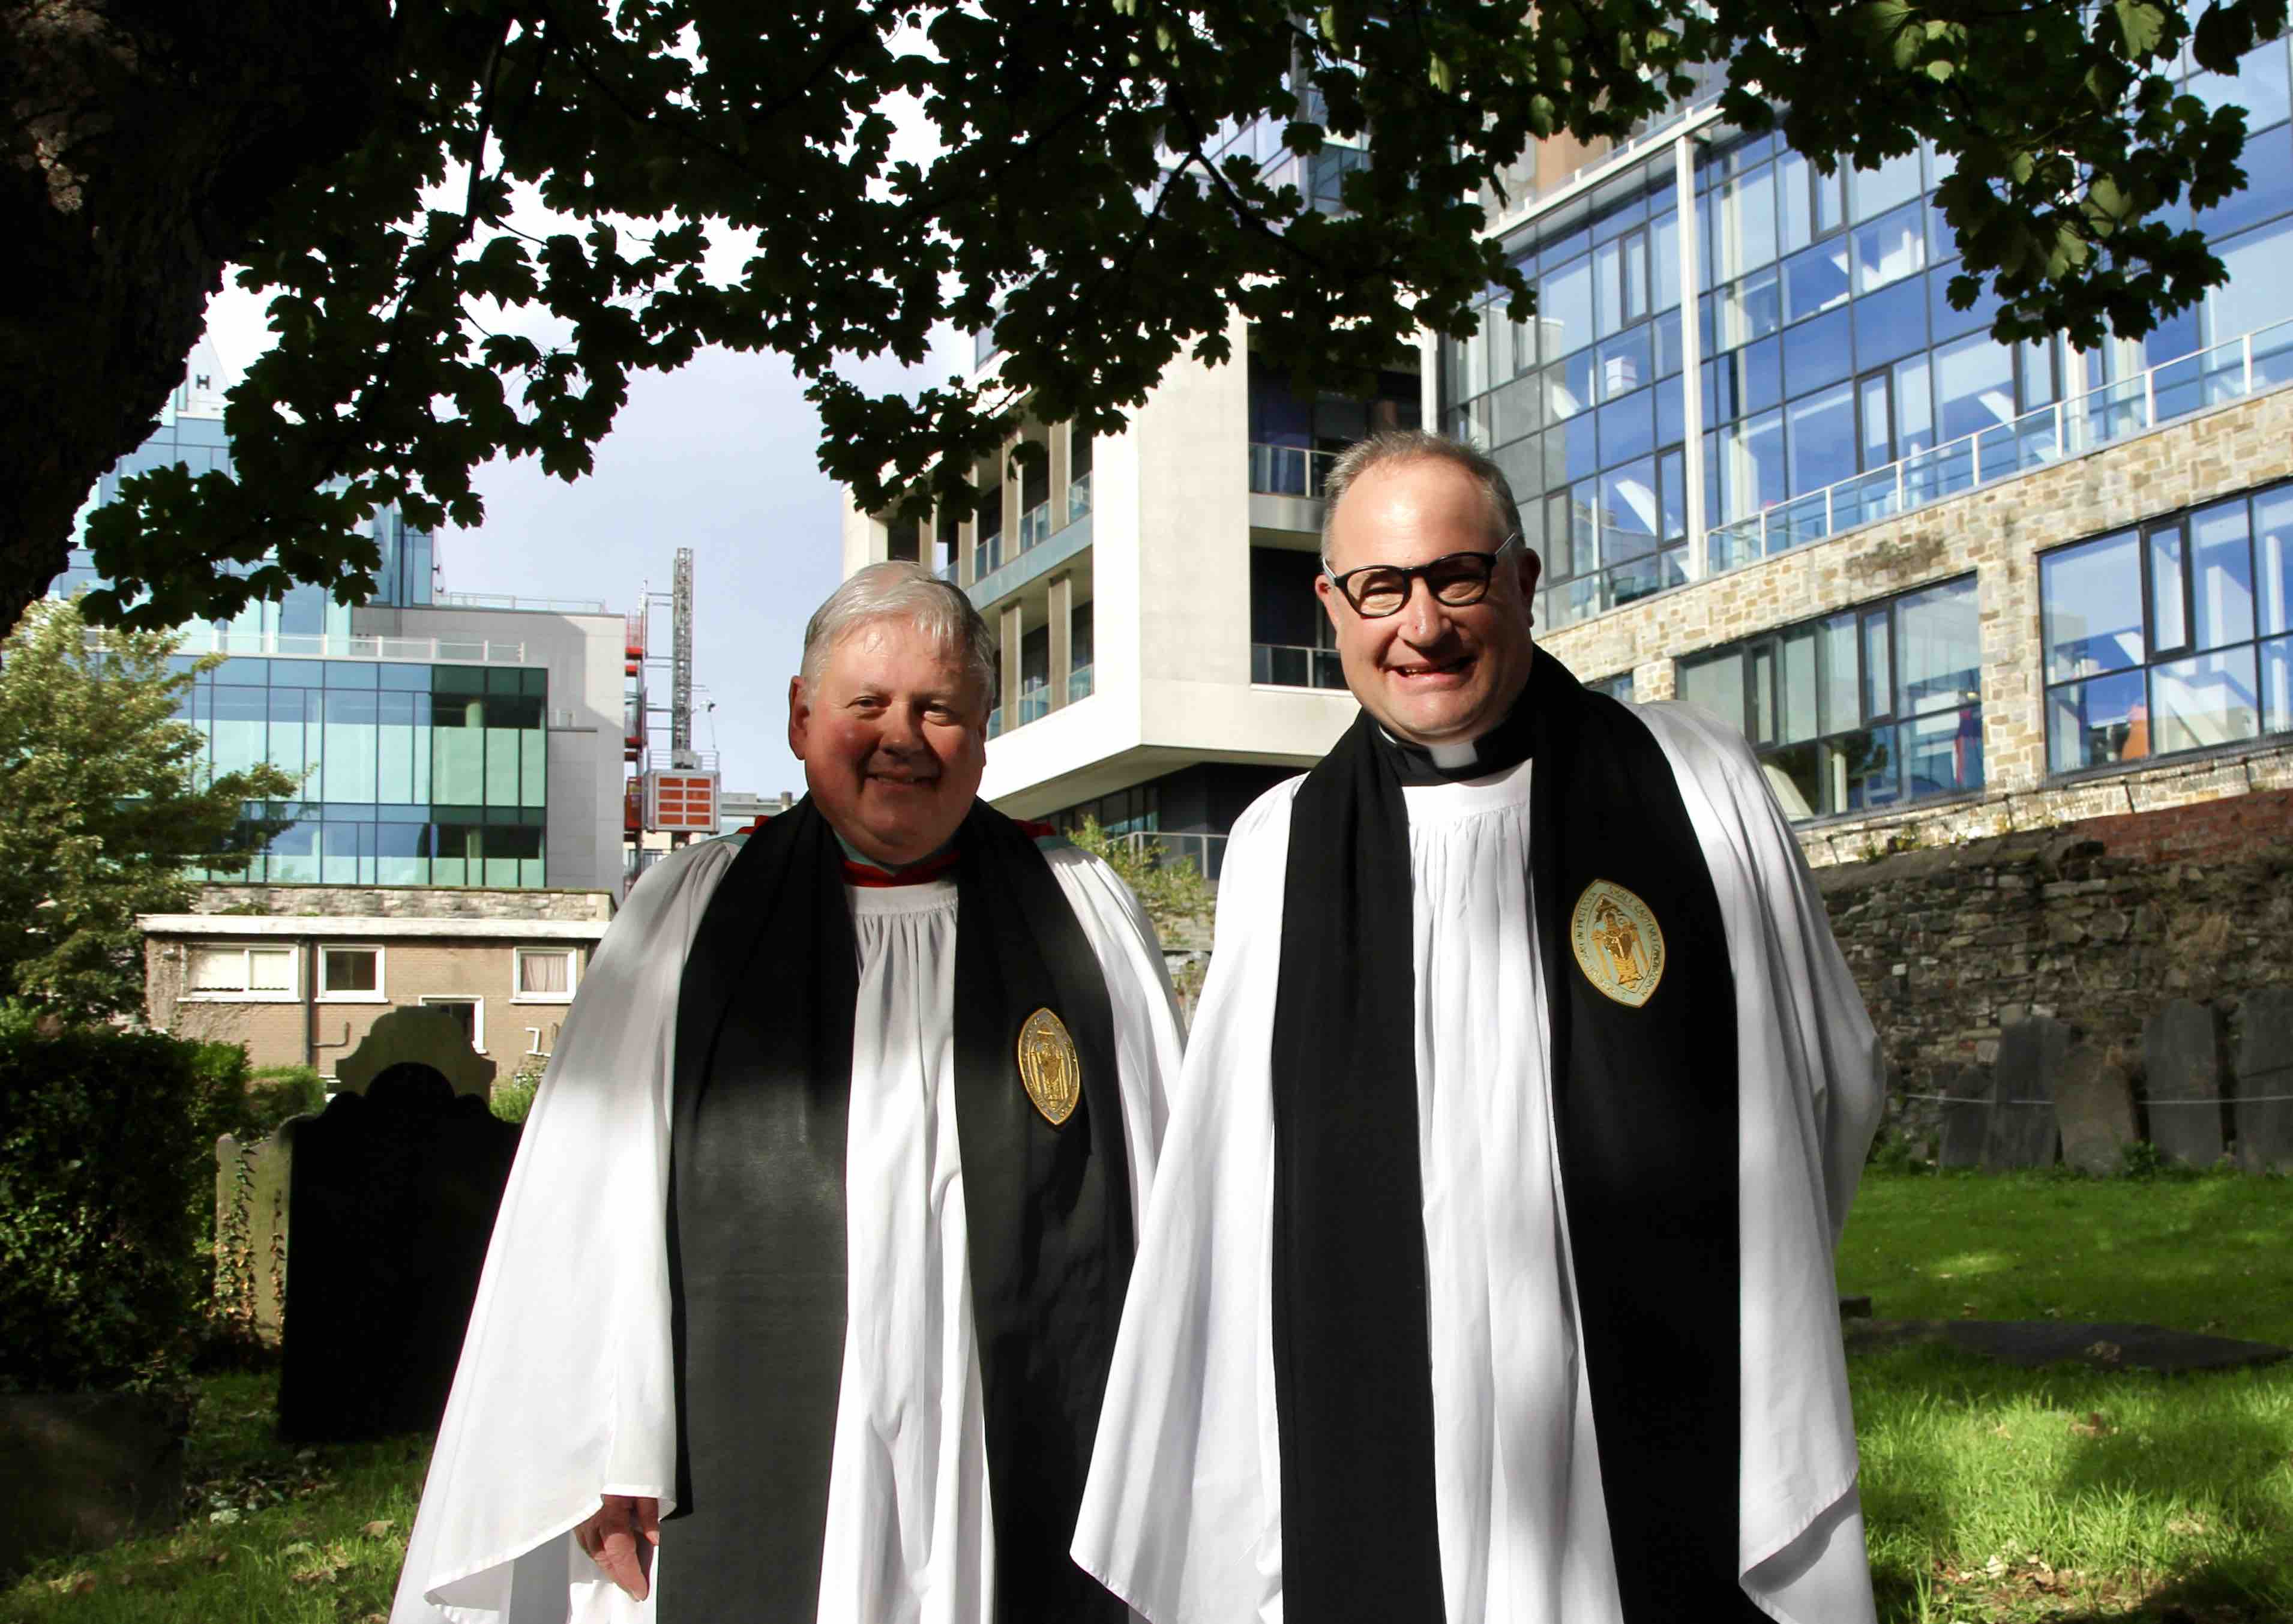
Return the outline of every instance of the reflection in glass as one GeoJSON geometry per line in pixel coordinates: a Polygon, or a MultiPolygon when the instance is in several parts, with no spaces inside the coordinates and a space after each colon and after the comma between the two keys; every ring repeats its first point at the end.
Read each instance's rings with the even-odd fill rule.
{"type": "Polygon", "coordinates": [[[1898,628],[1897,658],[1900,696],[1897,714],[1908,717],[1979,702],[1981,658],[1977,598],[1973,581],[1946,584],[1900,600],[1896,607],[1898,628]]]}
{"type": "Polygon", "coordinates": [[[2266,635],[2293,629],[2288,613],[2293,612],[2293,486],[2284,486],[2255,498],[2253,527],[2257,537],[2262,631],[2266,635]]]}
{"type": "Polygon", "coordinates": [[[2261,685],[2265,704],[2264,727],[2272,733],[2293,729],[2293,638],[2282,637],[2263,644],[2260,648],[2261,685]]]}
{"type": "Polygon", "coordinates": [[[2253,649],[2245,647],[2159,665],[2151,670],[2153,723],[2152,753],[2166,753],[2235,743],[2257,736],[2259,727],[2253,649]]]}
{"type": "Polygon", "coordinates": [[[2151,753],[2144,673],[2135,669],[2051,690],[2048,701],[2049,767],[2054,774],[2144,759],[2151,753]]]}
{"type": "Polygon", "coordinates": [[[2137,665],[2144,656],[2137,533],[2128,531],[2045,555],[2041,560],[2041,589],[2049,682],[2137,665]]]}
{"type": "Polygon", "coordinates": [[[2248,541],[2248,508],[2247,499],[2240,497],[2199,511],[2192,519],[2192,596],[2196,649],[2205,650],[2248,640],[2254,636],[2252,555],[2248,541]]]}

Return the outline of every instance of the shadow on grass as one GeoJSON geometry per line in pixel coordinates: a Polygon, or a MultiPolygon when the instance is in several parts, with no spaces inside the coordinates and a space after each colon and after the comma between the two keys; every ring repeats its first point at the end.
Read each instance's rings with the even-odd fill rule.
{"type": "Polygon", "coordinates": [[[1928,1345],[1874,1352],[1851,1363],[1864,1459],[1863,1496],[1881,1618],[1887,1624],[1984,1624],[2044,1620],[2054,1624],[2279,1624],[2293,1616],[2293,1369],[2170,1377],[2067,1366],[2026,1372],[1928,1345]]]}

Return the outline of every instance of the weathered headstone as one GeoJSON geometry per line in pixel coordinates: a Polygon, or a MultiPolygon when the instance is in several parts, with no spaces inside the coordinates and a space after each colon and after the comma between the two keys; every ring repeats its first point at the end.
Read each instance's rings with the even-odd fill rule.
{"type": "Polygon", "coordinates": [[[294,1137],[298,1125],[314,1118],[302,1116],[290,1119],[268,1137],[243,1144],[231,1135],[220,1136],[216,1147],[216,1307],[238,1332],[275,1347],[281,1335],[288,1236],[288,1208],[294,1137]]]}
{"type": "Polygon", "coordinates": [[[2168,1160],[2209,1167],[2224,1155],[2220,1108],[2220,1058],[2217,1031],[2211,1009],[2187,1000],[2174,1000],[2145,1021],[2143,1034],[2150,1140],[2168,1160]]]}
{"type": "Polygon", "coordinates": [[[1995,1072],[1997,1080],[1996,1100],[1981,1163],[1988,1170],[2049,1166],[2055,1161],[2058,1136],[2053,1090],[2070,1044],[2071,1030],[2068,1024],[2042,1015],[2008,1026],[2002,1031],[1995,1072]]]}
{"type": "Polygon", "coordinates": [[[281,1433],[296,1440],[344,1440],[426,1430],[440,1421],[520,1128],[492,1116],[485,1097],[493,1067],[464,1065],[433,1033],[401,1018],[442,1025],[466,1055],[467,1041],[443,1011],[396,1011],[337,1068],[349,1082],[320,1115],[297,1122],[291,1155],[288,1251],[280,1409],[281,1433]],[[393,1059],[391,1045],[400,1043],[421,1058],[393,1059]]]}
{"type": "Polygon", "coordinates": [[[1989,1132],[1997,1081],[1990,1068],[1970,1064],[1943,1073],[1941,1092],[1946,1095],[1938,1151],[1938,1165],[1948,1169],[1980,1165],[1989,1132]]]}
{"type": "Polygon", "coordinates": [[[2113,1062],[2100,1045],[2082,1041],[2069,1047],[2054,1084],[2054,1105],[2060,1131],[2062,1161],[2084,1173],[2100,1175],[2114,1174],[2123,1168],[2123,1148],[2138,1137],[2129,1080],[2123,1067],[2113,1062]]]}
{"type": "Polygon", "coordinates": [[[2237,1063],[2235,1130],[2240,1164],[2249,1171],[2293,1172],[2293,988],[2275,987],[2257,990],[2245,997],[2242,1009],[2242,1032],[2237,1063]]]}
{"type": "Polygon", "coordinates": [[[397,1008],[379,1018],[360,1045],[337,1064],[336,1084],[337,1090],[363,1094],[378,1076],[390,1068],[411,1063],[425,1066],[442,1075],[456,1095],[487,1097],[498,1068],[494,1061],[476,1053],[458,1019],[445,1010],[426,1007],[397,1008]]]}

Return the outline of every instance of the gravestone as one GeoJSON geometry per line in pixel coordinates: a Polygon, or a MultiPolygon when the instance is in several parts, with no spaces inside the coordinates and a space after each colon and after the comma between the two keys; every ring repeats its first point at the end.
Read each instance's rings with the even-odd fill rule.
{"type": "Polygon", "coordinates": [[[2218,1037],[2212,1010],[2187,1000],[2174,1000],[2145,1021],[2143,1034],[2150,1141],[2168,1159],[2202,1167],[2212,1165],[2225,1154],[2220,1111],[2220,1060],[2218,1037]]]}
{"type": "Polygon", "coordinates": [[[298,1441],[343,1441],[434,1429],[442,1416],[520,1128],[493,1117],[486,1101],[493,1067],[471,1052],[452,1015],[413,1008],[383,1017],[361,1047],[337,1068],[343,1086],[320,1115],[298,1121],[292,1145],[284,1340],[280,1401],[280,1432],[298,1441]]]}
{"type": "Polygon", "coordinates": [[[2293,988],[2273,987],[2257,991],[2245,997],[2242,1011],[2242,1034],[2238,1055],[2235,1113],[2239,1163],[2248,1171],[2293,1172],[2293,988]]]}
{"type": "Polygon", "coordinates": [[[1942,1093],[1946,1096],[1938,1149],[1938,1165],[1948,1169],[1979,1166],[1990,1125],[1997,1079],[1989,1067],[1968,1065],[1947,1070],[1942,1076],[1942,1093]]]}
{"type": "Polygon", "coordinates": [[[2111,1061],[2101,1046],[2082,1041],[2069,1047],[2053,1086],[2063,1162],[2082,1172],[2103,1176],[2123,1170],[2123,1148],[2138,1138],[2130,1084],[2124,1068],[2111,1061]]]}
{"type": "Polygon", "coordinates": [[[297,1116],[264,1138],[245,1143],[226,1133],[216,1143],[215,1226],[218,1250],[215,1285],[219,1311],[242,1333],[272,1347],[280,1344],[282,1324],[290,1173],[296,1125],[314,1118],[297,1116]]]}
{"type": "Polygon", "coordinates": [[[1982,1151],[1981,1165],[1987,1171],[2047,1166],[2055,1162],[2058,1136],[2053,1087],[2070,1043],[2071,1027],[2049,1017],[2035,1017],[2005,1027],[2001,1035],[1997,1062],[1995,1103],[1982,1151]]]}

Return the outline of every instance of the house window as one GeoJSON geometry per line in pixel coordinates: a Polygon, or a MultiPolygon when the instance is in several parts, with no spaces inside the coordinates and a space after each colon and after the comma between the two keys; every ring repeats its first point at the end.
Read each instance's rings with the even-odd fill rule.
{"type": "Polygon", "coordinates": [[[485,1053],[484,1029],[484,1002],[482,998],[423,995],[418,1001],[422,1006],[439,1009],[454,1016],[474,1052],[485,1053]]]}
{"type": "Polygon", "coordinates": [[[523,948],[515,949],[515,1001],[522,1003],[564,1003],[572,1000],[578,977],[572,948],[523,948]]]}
{"type": "Polygon", "coordinates": [[[291,946],[250,946],[234,944],[193,945],[188,948],[187,995],[193,998],[240,1001],[291,1002],[297,998],[296,949],[291,946]]]}
{"type": "Polygon", "coordinates": [[[321,1002],[386,1002],[383,975],[383,949],[377,946],[328,946],[320,948],[319,997],[321,1002]]]}
{"type": "Polygon", "coordinates": [[[2062,774],[2243,742],[2293,727],[2293,483],[2208,504],[2044,554],[2040,559],[2049,771],[2062,774]]]}
{"type": "Polygon", "coordinates": [[[1735,645],[1680,663],[1680,694],[1742,727],[1760,757],[1764,775],[1787,816],[1795,821],[1865,812],[1980,789],[1983,782],[1980,641],[1975,578],[1968,576],[1735,645]]]}

